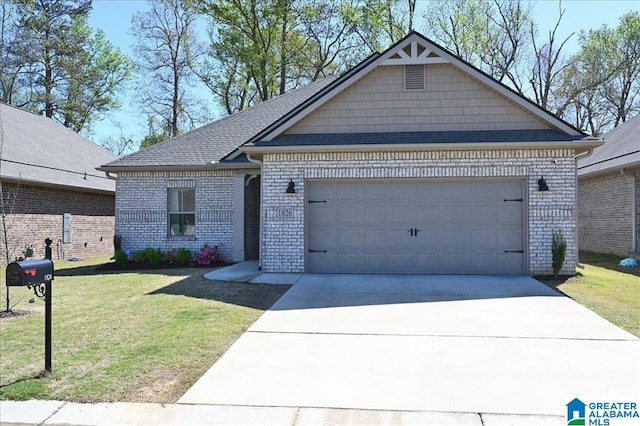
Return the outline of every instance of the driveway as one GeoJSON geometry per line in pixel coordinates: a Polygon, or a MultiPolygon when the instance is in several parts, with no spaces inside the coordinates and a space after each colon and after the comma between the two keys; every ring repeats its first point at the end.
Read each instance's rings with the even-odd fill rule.
{"type": "Polygon", "coordinates": [[[306,274],[230,348],[227,353],[177,402],[253,406],[318,407],[364,409],[446,411],[484,413],[566,415],[566,404],[576,397],[586,401],[640,401],[640,340],[530,277],[495,276],[319,275],[306,274]]]}

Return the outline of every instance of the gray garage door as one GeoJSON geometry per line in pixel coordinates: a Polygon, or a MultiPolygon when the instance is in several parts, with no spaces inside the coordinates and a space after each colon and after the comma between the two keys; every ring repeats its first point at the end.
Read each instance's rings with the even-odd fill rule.
{"type": "Polygon", "coordinates": [[[317,273],[419,273],[442,274],[524,274],[523,182],[519,180],[509,181],[371,181],[342,180],[338,181],[307,181],[307,271],[317,273]]]}

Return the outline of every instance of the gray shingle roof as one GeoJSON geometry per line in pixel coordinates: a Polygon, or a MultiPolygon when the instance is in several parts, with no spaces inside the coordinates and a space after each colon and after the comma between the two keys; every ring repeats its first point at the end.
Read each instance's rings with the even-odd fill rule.
{"type": "Polygon", "coordinates": [[[0,150],[0,177],[27,183],[36,183],[96,191],[115,192],[115,182],[96,170],[97,166],[118,158],[112,153],[51,119],[4,104],[0,104],[0,120],[2,135],[0,150]]]}
{"type": "Polygon", "coordinates": [[[257,134],[333,81],[335,77],[328,77],[301,88],[293,90],[270,100],[258,104],[250,108],[225,117],[195,130],[152,146],[148,148],[104,165],[103,170],[116,170],[122,167],[134,169],[138,168],[169,167],[204,167],[214,161],[219,161],[234,151],[240,146],[250,140],[257,134]]]}
{"type": "Polygon", "coordinates": [[[578,162],[578,175],[584,175],[602,172],[612,169],[628,167],[640,167],[640,114],[613,129],[609,132],[603,135],[605,140],[605,144],[595,149],[592,155],[578,162]]]}
{"type": "Polygon", "coordinates": [[[583,139],[584,135],[570,135],[562,131],[533,129],[528,130],[478,131],[450,131],[416,132],[363,133],[341,134],[300,134],[282,135],[272,140],[255,142],[255,146],[283,146],[342,145],[361,144],[365,145],[386,144],[415,144],[462,143],[505,142],[523,142],[570,141],[583,139]]]}

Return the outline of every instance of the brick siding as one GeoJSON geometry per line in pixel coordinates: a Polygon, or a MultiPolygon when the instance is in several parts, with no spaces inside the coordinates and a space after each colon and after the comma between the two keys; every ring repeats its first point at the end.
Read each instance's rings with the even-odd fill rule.
{"type": "MultiPolygon", "coordinates": [[[[3,200],[5,208],[9,250],[9,258],[12,260],[22,255],[25,246],[33,245],[35,258],[44,257],[44,239],[48,237],[53,240],[53,259],[76,257],[84,258],[113,253],[114,217],[115,195],[102,194],[3,182],[2,187],[3,200]],[[71,243],[62,243],[63,213],[71,213],[71,243]]],[[[4,241],[0,248],[0,263],[6,263],[4,241]]]]}
{"type": "Polygon", "coordinates": [[[633,250],[633,186],[635,177],[617,172],[589,178],[583,178],[579,179],[578,221],[579,225],[579,249],[583,250],[602,253],[611,253],[621,255],[626,255],[633,250]]]}
{"type": "Polygon", "coordinates": [[[268,154],[264,156],[262,173],[263,207],[263,235],[262,268],[268,272],[304,272],[305,263],[304,245],[305,225],[305,180],[316,179],[364,178],[368,179],[455,178],[522,177],[528,180],[525,210],[528,214],[528,234],[524,241],[528,241],[529,271],[531,275],[552,273],[551,239],[553,230],[561,229],[567,241],[566,259],[561,274],[574,274],[577,257],[575,246],[575,163],[573,150],[503,150],[495,151],[384,152],[268,154]],[[537,181],[543,175],[550,189],[547,193],[538,191],[537,181]],[[296,185],[296,194],[285,194],[284,190],[290,178],[296,185]],[[284,210],[288,211],[286,215],[279,214],[284,210]]]}
{"type": "Polygon", "coordinates": [[[123,247],[138,250],[150,247],[166,250],[173,248],[186,248],[197,253],[204,244],[217,245],[222,259],[231,260],[233,248],[233,221],[234,171],[183,171],[181,172],[137,172],[119,173],[116,183],[116,233],[122,236],[123,247]],[[196,188],[196,237],[168,236],[168,206],[167,189],[181,187],[196,188]]]}

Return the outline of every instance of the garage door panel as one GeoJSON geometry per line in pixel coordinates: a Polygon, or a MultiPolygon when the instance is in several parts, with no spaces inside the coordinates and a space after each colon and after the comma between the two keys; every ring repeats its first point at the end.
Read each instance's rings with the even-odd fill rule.
{"type": "Polygon", "coordinates": [[[468,207],[470,211],[470,223],[474,225],[481,224],[487,224],[492,225],[496,223],[498,218],[498,214],[497,212],[498,208],[494,205],[473,205],[468,207]]]}
{"type": "Polygon", "coordinates": [[[467,186],[467,198],[475,200],[490,200],[492,201],[496,199],[498,190],[497,187],[498,185],[494,182],[478,182],[473,185],[472,189],[467,186]]]}
{"type": "Polygon", "coordinates": [[[416,210],[416,218],[419,223],[425,223],[427,224],[432,223],[436,223],[440,221],[441,212],[440,211],[440,207],[436,205],[434,206],[422,204],[424,200],[420,200],[420,204],[418,206],[416,210]]]}
{"type": "Polygon", "coordinates": [[[524,253],[505,253],[505,251],[520,251],[524,248],[523,219],[523,202],[517,201],[504,202],[504,199],[522,199],[524,186],[522,181],[370,181],[307,181],[308,198],[326,198],[326,203],[312,203],[307,205],[308,234],[307,247],[316,250],[327,250],[327,253],[309,253],[307,270],[311,272],[355,272],[450,273],[503,273],[520,274],[524,272],[524,253]],[[413,236],[411,230],[420,230],[413,236]]]}
{"type": "Polygon", "coordinates": [[[471,242],[470,247],[475,253],[478,249],[483,250],[495,250],[497,243],[497,236],[495,230],[471,230],[471,242]]]}
{"type": "Polygon", "coordinates": [[[359,184],[355,183],[348,183],[344,184],[340,183],[335,185],[335,196],[336,200],[356,200],[361,198],[362,190],[359,184]]]}
{"type": "Polygon", "coordinates": [[[522,183],[517,181],[513,181],[509,182],[508,181],[504,182],[501,182],[499,186],[499,198],[506,199],[522,199],[523,197],[522,187],[522,183]]]}
{"type": "Polygon", "coordinates": [[[385,206],[377,206],[373,205],[364,209],[365,223],[369,224],[382,223],[386,223],[389,221],[388,208],[385,206]]]}
{"type": "Polygon", "coordinates": [[[441,233],[441,246],[443,250],[447,253],[456,253],[462,250],[466,250],[471,244],[471,236],[469,232],[465,230],[443,230],[441,233]]]}
{"type": "Polygon", "coordinates": [[[508,223],[521,224],[523,220],[522,212],[523,204],[519,202],[517,203],[505,203],[497,209],[497,221],[501,223],[508,223]]]}
{"type": "Polygon", "coordinates": [[[415,205],[407,204],[397,205],[389,206],[388,209],[389,222],[396,224],[403,224],[416,223],[416,212],[415,205]]]}
{"type": "Polygon", "coordinates": [[[355,206],[339,206],[335,208],[336,212],[336,219],[338,223],[345,224],[352,224],[361,223],[364,219],[364,211],[361,207],[355,206]]]}
{"type": "Polygon", "coordinates": [[[427,185],[416,185],[416,198],[424,202],[428,202],[430,201],[437,204],[442,197],[442,185],[439,183],[433,182],[427,185]]]}
{"type": "Polygon", "coordinates": [[[309,210],[309,219],[310,223],[314,223],[314,225],[319,226],[327,225],[332,226],[337,223],[336,217],[335,215],[336,211],[334,206],[328,205],[323,203],[314,205],[314,208],[309,210]]]}
{"type": "Polygon", "coordinates": [[[407,182],[403,183],[398,183],[390,185],[387,185],[388,191],[388,200],[393,201],[402,200],[400,201],[415,199],[416,195],[416,186],[414,183],[407,182]]]}
{"type": "Polygon", "coordinates": [[[461,208],[464,206],[453,205],[447,205],[441,207],[441,215],[440,219],[442,224],[464,224],[469,222],[471,214],[466,208],[461,208]]]}
{"type": "Polygon", "coordinates": [[[522,232],[516,228],[512,230],[500,230],[496,232],[497,240],[497,249],[516,251],[517,250],[523,250],[523,243],[522,232]]]}

